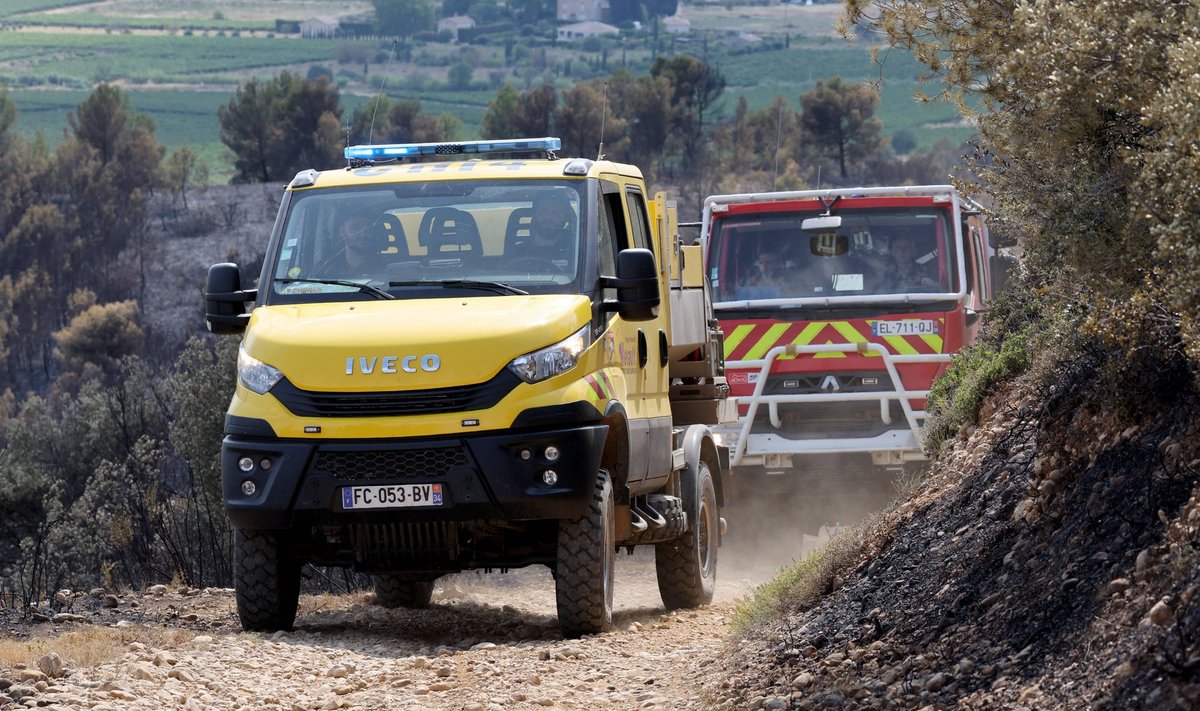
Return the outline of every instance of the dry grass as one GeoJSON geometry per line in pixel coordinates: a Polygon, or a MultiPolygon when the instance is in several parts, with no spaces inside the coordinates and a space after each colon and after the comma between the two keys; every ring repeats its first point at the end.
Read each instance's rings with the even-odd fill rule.
{"type": "Polygon", "coordinates": [[[823,546],[805,556],[797,563],[784,569],[773,579],[759,586],[738,604],[731,616],[731,625],[735,634],[744,634],[757,625],[770,622],[781,616],[810,608],[819,602],[821,598],[836,588],[835,579],[844,574],[854,563],[862,551],[864,536],[878,523],[878,517],[870,517],[865,521],[840,533],[823,546]]]}
{"type": "Polygon", "coordinates": [[[323,593],[312,595],[302,595],[299,604],[299,614],[311,614],[316,612],[332,610],[340,610],[355,606],[368,605],[374,598],[374,592],[366,590],[347,593],[323,593]]]}
{"type": "Polygon", "coordinates": [[[195,631],[174,628],[133,626],[121,628],[98,626],[82,626],[58,636],[37,637],[24,640],[0,640],[0,671],[11,670],[19,663],[34,669],[39,658],[51,652],[57,653],[70,668],[91,668],[119,658],[127,651],[130,643],[139,642],[151,648],[167,648],[186,643],[195,637],[195,631]]]}

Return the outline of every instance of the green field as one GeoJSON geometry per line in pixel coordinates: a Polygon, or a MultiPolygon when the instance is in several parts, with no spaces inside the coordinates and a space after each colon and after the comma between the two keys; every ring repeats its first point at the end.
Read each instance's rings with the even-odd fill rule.
{"type": "Polygon", "coordinates": [[[334,50],[334,40],[184,35],[140,35],[28,32],[7,32],[0,43],[0,82],[16,86],[58,79],[70,86],[89,86],[94,82],[119,79],[133,83],[192,83],[228,81],[231,75],[313,62],[331,62],[334,50]]]}
{"type": "Polygon", "coordinates": [[[231,21],[233,25],[246,28],[283,19],[297,21],[316,16],[339,16],[367,12],[371,6],[369,0],[257,0],[107,0],[100,4],[93,0],[5,0],[0,7],[0,18],[23,23],[41,19],[42,12],[66,26],[83,17],[85,25],[119,24],[122,19],[147,18],[164,24],[185,25],[207,25],[212,21],[231,21]],[[73,18],[70,23],[60,18],[73,18]]]}
{"type": "Polygon", "coordinates": [[[0,8],[0,18],[5,18],[26,13],[49,10],[57,8],[83,4],[77,0],[6,0],[0,8]]]}
{"type": "MultiPolygon", "coordinates": [[[[126,19],[130,26],[184,27],[190,18],[236,25],[247,32],[169,30],[165,32],[43,31],[0,31],[0,87],[9,87],[20,112],[16,129],[30,137],[40,130],[52,146],[62,139],[68,114],[98,82],[118,82],[129,92],[134,109],[156,120],[158,140],[171,150],[187,144],[208,160],[215,178],[230,174],[228,150],[220,143],[217,107],[229,101],[239,85],[252,77],[270,78],[285,69],[304,75],[315,64],[332,70],[341,91],[345,117],[378,91],[385,68],[387,42],[357,42],[368,54],[367,76],[360,62],[342,65],[335,60],[350,40],[321,40],[248,35],[250,27],[265,27],[280,13],[292,18],[311,16],[326,7],[353,14],[369,5],[355,0],[280,0],[267,4],[247,0],[114,0],[101,4],[40,0],[7,0],[0,15],[68,23],[86,15],[95,26],[126,19]]],[[[958,122],[954,108],[942,103],[917,103],[919,64],[904,52],[890,51],[881,67],[871,61],[867,44],[845,41],[831,32],[832,6],[786,8],[757,6],[723,10],[718,7],[688,8],[700,32],[675,43],[678,50],[694,52],[714,65],[727,80],[725,94],[711,115],[714,121],[729,116],[743,95],[752,109],[762,109],[782,95],[794,109],[800,109],[800,97],[819,81],[839,77],[850,82],[883,80],[877,113],[887,136],[901,129],[911,132],[923,149],[946,137],[960,143],[972,134],[958,122]],[[736,20],[761,33],[763,42],[735,49],[727,25],[736,20]]],[[[576,45],[518,44],[511,64],[506,64],[501,40],[485,47],[412,42],[409,63],[397,61],[387,70],[386,93],[390,99],[419,99],[426,114],[452,113],[463,125],[463,140],[477,137],[499,73],[522,89],[550,81],[562,88],[581,77],[593,76],[600,53],[576,45]],[[446,66],[465,59],[474,63],[477,89],[453,92],[445,87],[446,66]],[[536,51],[544,54],[536,67],[529,59],[536,51]]],[[[605,46],[609,71],[626,59],[634,72],[648,69],[652,51],[649,33],[605,46]]],[[[660,38],[659,49],[671,44],[660,38]]]]}

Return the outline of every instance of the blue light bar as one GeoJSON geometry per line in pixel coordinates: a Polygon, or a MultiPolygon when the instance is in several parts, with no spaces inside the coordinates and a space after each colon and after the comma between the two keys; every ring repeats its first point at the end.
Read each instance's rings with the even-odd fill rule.
{"type": "Polygon", "coordinates": [[[462,142],[367,145],[350,146],[344,149],[344,158],[353,161],[385,161],[418,156],[502,153],[536,151],[552,152],[561,149],[561,140],[555,137],[524,139],[467,141],[462,142]]]}

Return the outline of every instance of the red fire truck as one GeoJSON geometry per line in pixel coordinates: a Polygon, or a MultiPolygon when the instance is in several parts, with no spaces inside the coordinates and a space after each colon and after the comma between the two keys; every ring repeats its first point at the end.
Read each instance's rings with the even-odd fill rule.
{"type": "Polygon", "coordinates": [[[1001,273],[980,208],[948,185],[817,190],[710,196],[704,201],[702,227],[707,272],[714,294],[714,308],[723,332],[727,379],[738,406],[739,421],[721,430],[735,473],[844,475],[854,470],[879,479],[879,467],[897,470],[924,459],[920,435],[926,399],[932,380],[946,368],[951,354],[972,340],[1001,273]]]}

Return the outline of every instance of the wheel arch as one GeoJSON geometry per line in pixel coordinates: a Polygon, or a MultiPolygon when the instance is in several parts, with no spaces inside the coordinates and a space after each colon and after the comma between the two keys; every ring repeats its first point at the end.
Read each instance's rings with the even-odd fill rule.
{"type": "Polygon", "coordinates": [[[617,401],[609,401],[602,423],[608,426],[600,466],[608,471],[613,489],[614,501],[621,504],[629,504],[628,489],[629,461],[630,455],[628,417],[623,405],[617,401]]]}
{"type": "Polygon", "coordinates": [[[685,466],[681,474],[681,489],[686,511],[691,515],[695,513],[697,491],[696,486],[699,463],[703,461],[708,464],[716,493],[718,506],[725,506],[724,489],[725,469],[719,449],[709,428],[704,425],[690,425],[684,434],[683,443],[685,466]]]}

